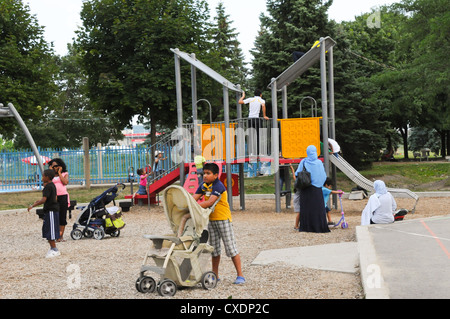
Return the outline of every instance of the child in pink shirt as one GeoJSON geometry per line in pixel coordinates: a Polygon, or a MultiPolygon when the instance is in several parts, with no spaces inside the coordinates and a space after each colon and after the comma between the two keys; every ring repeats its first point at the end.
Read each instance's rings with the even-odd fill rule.
{"type": "Polygon", "coordinates": [[[64,241],[63,236],[67,222],[67,212],[70,205],[70,201],[69,194],[67,190],[67,186],[69,182],[69,175],[66,168],[66,165],[63,160],[59,158],[56,158],[51,160],[48,164],[50,169],[53,169],[55,173],[55,176],[52,181],[56,188],[57,194],[57,199],[59,206],[59,215],[60,235],[58,241],[64,241]]]}
{"type": "Polygon", "coordinates": [[[137,174],[139,175],[139,188],[137,192],[133,195],[139,194],[140,195],[146,195],[147,193],[146,189],[147,183],[147,179],[150,174],[150,172],[146,173],[145,172],[143,168],[141,168],[137,170],[137,174]]]}

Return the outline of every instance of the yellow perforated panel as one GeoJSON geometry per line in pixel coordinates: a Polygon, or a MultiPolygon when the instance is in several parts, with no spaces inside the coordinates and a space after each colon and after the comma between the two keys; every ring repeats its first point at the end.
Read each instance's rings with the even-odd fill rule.
{"type": "MultiPolygon", "coordinates": [[[[202,124],[202,151],[203,155],[207,161],[216,160],[226,160],[225,135],[225,126],[222,122],[222,124],[215,124],[211,126],[208,124],[202,124]]],[[[235,125],[233,122],[230,126],[229,134],[230,134],[231,155],[231,159],[234,159],[235,155],[235,128],[234,130],[235,125]]]]}
{"type": "Polygon", "coordinates": [[[317,149],[318,155],[320,155],[320,117],[313,118],[280,119],[281,144],[282,156],[286,158],[302,158],[307,157],[306,148],[310,145],[315,145],[317,149]]]}

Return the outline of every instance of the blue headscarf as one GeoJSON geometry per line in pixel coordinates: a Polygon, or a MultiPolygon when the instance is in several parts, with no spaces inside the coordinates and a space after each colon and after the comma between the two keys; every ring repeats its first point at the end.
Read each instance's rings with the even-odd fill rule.
{"type": "Polygon", "coordinates": [[[296,177],[301,170],[302,172],[304,165],[307,171],[311,173],[311,182],[313,186],[321,188],[326,180],[327,176],[322,161],[318,160],[317,150],[314,145],[307,146],[307,157],[301,161],[295,173],[296,177]]]}

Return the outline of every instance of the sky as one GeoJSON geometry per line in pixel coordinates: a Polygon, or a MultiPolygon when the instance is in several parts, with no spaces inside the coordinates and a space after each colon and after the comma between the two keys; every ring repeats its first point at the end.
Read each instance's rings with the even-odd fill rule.
{"type": "MultiPolygon", "coordinates": [[[[47,41],[53,43],[56,54],[61,55],[67,55],[67,43],[72,43],[75,36],[75,32],[82,24],[79,16],[83,1],[81,0],[23,0],[23,3],[29,5],[31,14],[35,15],[40,25],[45,27],[44,32],[44,36],[47,41]]],[[[252,55],[248,52],[253,48],[253,44],[260,26],[259,21],[260,13],[265,12],[266,4],[266,0],[207,0],[210,6],[211,15],[214,16],[217,5],[220,1],[224,2],[225,11],[233,22],[233,26],[239,34],[238,36],[246,61],[250,62],[252,55]]],[[[354,17],[364,13],[370,12],[371,8],[375,8],[381,5],[390,4],[396,2],[401,2],[398,0],[334,0],[328,12],[329,18],[338,22],[354,20],[354,17]]]]}

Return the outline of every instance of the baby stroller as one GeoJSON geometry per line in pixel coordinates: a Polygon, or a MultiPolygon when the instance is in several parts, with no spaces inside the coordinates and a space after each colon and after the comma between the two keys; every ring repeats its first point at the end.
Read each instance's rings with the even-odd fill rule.
{"type": "Polygon", "coordinates": [[[86,206],[76,207],[81,210],[81,212],[74,224],[70,236],[75,240],[79,240],[84,236],[88,238],[93,238],[100,240],[104,238],[105,234],[109,234],[113,237],[117,237],[120,235],[120,231],[125,225],[122,219],[122,212],[116,207],[104,207],[112,201],[116,204],[114,200],[125,187],[124,184],[119,183],[105,191],[100,195],[96,197],[86,206]],[[123,186],[119,191],[119,185],[123,186]]]}
{"type": "Polygon", "coordinates": [[[152,293],[156,290],[162,296],[174,296],[179,286],[184,287],[194,287],[200,282],[204,289],[211,289],[216,287],[217,277],[213,271],[203,271],[205,265],[210,259],[213,247],[207,244],[208,236],[207,226],[209,222],[209,216],[215,206],[207,209],[202,208],[186,190],[179,186],[169,186],[162,192],[164,212],[173,233],[165,236],[144,235],[144,238],[150,239],[152,243],[144,258],[139,277],[136,281],[136,289],[143,293],[152,293]],[[154,278],[144,274],[148,271],[154,272],[161,277],[158,284],[154,278]],[[153,260],[152,265],[147,262],[153,260]]]}

